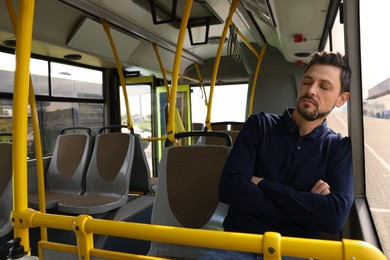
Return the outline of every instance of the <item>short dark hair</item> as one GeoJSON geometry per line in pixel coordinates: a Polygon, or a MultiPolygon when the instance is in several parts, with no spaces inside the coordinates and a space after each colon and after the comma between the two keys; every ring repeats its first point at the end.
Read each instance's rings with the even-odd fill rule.
{"type": "Polygon", "coordinates": [[[305,70],[305,72],[312,66],[316,64],[328,65],[335,66],[341,68],[341,76],[340,78],[341,88],[340,93],[346,92],[350,92],[350,85],[352,73],[351,69],[348,63],[348,61],[345,55],[343,55],[337,52],[321,51],[319,52],[315,52],[312,56],[312,58],[307,67],[305,70]]]}

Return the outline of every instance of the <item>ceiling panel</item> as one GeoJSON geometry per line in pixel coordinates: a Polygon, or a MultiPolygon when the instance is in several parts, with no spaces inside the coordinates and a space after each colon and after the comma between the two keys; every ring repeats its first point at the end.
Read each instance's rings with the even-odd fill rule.
{"type": "MultiPolygon", "coordinates": [[[[68,41],[67,46],[78,49],[86,52],[91,53],[111,59],[115,59],[114,58],[113,52],[107,36],[105,32],[102,24],[88,18],[84,18],[79,25],[68,41]]],[[[112,36],[113,41],[117,50],[118,56],[121,62],[126,62],[129,58],[133,52],[141,42],[140,40],[130,36],[124,33],[110,27],[110,32],[112,36]]]]}

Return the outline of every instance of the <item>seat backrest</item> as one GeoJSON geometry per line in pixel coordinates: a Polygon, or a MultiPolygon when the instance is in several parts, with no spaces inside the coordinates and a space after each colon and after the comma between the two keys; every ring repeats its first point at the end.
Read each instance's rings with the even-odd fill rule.
{"type": "Polygon", "coordinates": [[[153,190],[151,186],[151,175],[149,166],[143,147],[141,137],[139,134],[134,134],[134,157],[131,171],[130,182],[130,192],[139,192],[149,195],[153,193],[153,190]]]}
{"type": "Polygon", "coordinates": [[[62,212],[74,214],[90,214],[88,215],[105,214],[119,208],[127,203],[129,198],[129,187],[131,171],[134,155],[134,135],[125,133],[116,132],[112,133],[104,133],[96,135],[94,147],[86,176],[86,190],[84,194],[74,197],[61,198],[58,202],[57,209],[62,212]]]}
{"type": "Polygon", "coordinates": [[[12,208],[13,203],[12,202],[12,142],[0,142],[0,238],[6,235],[12,230],[12,226],[10,220],[10,215],[12,208]]]}
{"type": "MultiPolygon", "coordinates": [[[[224,131],[190,131],[192,132],[187,132],[175,133],[174,138],[178,141],[179,145],[186,145],[197,144],[195,145],[210,144],[221,145],[232,146],[233,142],[232,141],[232,137],[227,133],[222,132],[224,131]]],[[[168,139],[167,139],[165,144],[166,148],[168,146],[173,146],[173,143],[168,139]]]]}
{"type": "Polygon", "coordinates": [[[128,195],[131,169],[133,161],[134,145],[134,136],[130,134],[116,132],[110,133],[97,134],[94,147],[86,177],[86,190],[85,194],[92,194],[113,196],[118,198],[122,197],[127,199],[128,195]]]}
{"type": "Polygon", "coordinates": [[[70,134],[64,134],[57,136],[55,148],[46,175],[46,192],[54,192],[74,194],[82,194],[85,189],[85,175],[89,162],[91,154],[92,143],[90,135],[83,133],[74,133],[70,134]]]}
{"type": "Polygon", "coordinates": [[[192,123],[192,130],[195,131],[203,131],[204,129],[204,124],[202,123],[192,123]]]}
{"type": "MultiPolygon", "coordinates": [[[[215,122],[211,123],[212,131],[221,132],[223,132],[227,134],[231,137],[233,145],[235,141],[244,123],[245,122],[224,121],[226,122],[215,122]]],[[[205,143],[207,144],[222,145],[222,143],[220,139],[212,138],[206,138],[204,142],[205,143]]]]}
{"type": "MultiPolygon", "coordinates": [[[[224,141],[220,138],[210,137],[204,137],[204,143],[210,145],[224,145],[224,141]]],[[[228,134],[231,138],[232,139],[232,143],[233,145],[239,133],[239,130],[219,130],[214,132],[220,132],[228,134]]]]}
{"type": "Polygon", "coordinates": [[[222,121],[224,122],[214,122],[210,123],[212,130],[215,131],[233,130],[240,130],[244,123],[244,122],[226,121],[222,121]]]}
{"type": "MultiPolygon", "coordinates": [[[[159,182],[152,214],[152,224],[192,228],[211,229],[222,230],[222,223],[227,211],[227,206],[219,202],[218,195],[218,188],[220,176],[225,162],[230,151],[231,147],[226,146],[202,145],[193,145],[191,146],[177,146],[164,148],[162,158],[160,163],[159,182]]],[[[167,257],[187,257],[195,260],[202,253],[204,249],[172,244],[152,242],[148,255],[167,257]]]]}

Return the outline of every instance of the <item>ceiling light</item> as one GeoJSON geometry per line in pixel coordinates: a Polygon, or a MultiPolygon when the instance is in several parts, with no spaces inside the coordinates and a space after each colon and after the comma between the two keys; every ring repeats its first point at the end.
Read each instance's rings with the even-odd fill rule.
{"type": "Polygon", "coordinates": [[[72,61],[79,60],[83,57],[79,54],[68,54],[64,56],[64,59],[72,61]]]}
{"type": "Polygon", "coordinates": [[[12,48],[16,47],[16,40],[12,39],[13,40],[5,40],[4,39],[3,44],[8,47],[14,47],[12,48]]]}

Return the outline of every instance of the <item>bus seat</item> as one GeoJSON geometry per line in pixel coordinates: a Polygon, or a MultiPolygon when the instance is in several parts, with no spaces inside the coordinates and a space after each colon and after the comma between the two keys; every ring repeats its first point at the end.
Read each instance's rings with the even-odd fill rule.
{"type": "MultiPolygon", "coordinates": [[[[212,144],[229,146],[231,147],[233,143],[232,138],[228,133],[225,133],[221,131],[189,131],[191,132],[187,132],[175,133],[174,138],[179,141],[178,142],[179,145],[188,145],[193,144],[197,145],[212,144]]],[[[168,138],[165,143],[165,147],[172,146],[173,146],[173,144],[168,138]]]]}
{"type": "Polygon", "coordinates": [[[145,153],[143,147],[141,137],[137,134],[133,134],[134,138],[134,157],[132,166],[131,170],[129,187],[129,194],[134,196],[130,198],[128,202],[123,206],[118,209],[113,215],[113,220],[119,220],[123,221],[130,218],[139,213],[147,209],[152,207],[155,199],[154,192],[151,185],[151,177],[150,170],[145,153]]]}
{"type": "MultiPolygon", "coordinates": [[[[204,131],[204,124],[202,123],[192,123],[192,131],[204,131]]],[[[199,139],[199,137],[195,137],[194,140],[195,144],[199,139]]]]}
{"type": "MultiPolygon", "coordinates": [[[[145,218],[145,223],[150,223],[151,211],[155,198],[151,183],[151,175],[149,166],[142,143],[141,135],[137,134],[133,134],[134,138],[134,157],[131,171],[129,187],[129,195],[131,196],[126,204],[112,211],[105,219],[110,219],[116,221],[127,221],[138,222],[141,215],[145,218]]],[[[111,243],[108,236],[100,235],[95,237],[95,247],[103,249],[109,244],[111,243]]],[[[145,245],[145,249],[146,251],[149,245],[145,245]]]]}
{"type": "Polygon", "coordinates": [[[192,123],[192,130],[195,131],[203,131],[204,129],[204,124],[202,123],[192,123]]]}
{"type": "Polygon", "coordinates": [[[244,123],[244,122],[227,121],[223,121],[221,122],[214,122],[210,123],[211,127],[212,130],[215,131],[236,130],[240,130],[244,123]]]}
{"type": "Polygon", "coordinates": [[[10,220],[10,216],[13,205],[12,200],[12,142],[0,142],[0,203],[0,237],[3,237],[10,233],[12,229],[12,226],[10,220]]]}
{"type": "Polygon", "coordinates": [[[146,195],[153,195],[153,190],[151,186],[151,175],[149,165],[143,148],[141,136],[138,134],[134,134],[134,158],[131,171],[130,182],[130,192],[140,193],[146,195]]]}
{"type": "MultiPolygon", "coordinates": [[[[205,141],[204,139],[205,144],[210,145],[224,145],[224,143],[222,139],[221,138],[209,137],[204,137],[205,141]]],[[[240,130],[219,130],[214,132],[220,132],[228,134],[231,138],[232,139],[232,143],[233,145],[238,135],[239,131],[240,130]]]]}
{"type": "MultiPolygon", "coordinates": [[[[211,132],[221,132],[226,134],[230,136],[231,138],[232,143],[233,145],[235,141],[241,128],[244,123],[245,122],[226,121],[222,121],[224,122],[215,122],[211,123],[211,132]]],[[[195,140],[198,144],[217,145],[223,145],[226,143],[220,138],[215,137],[217,136],[202,136],[195,140]]]]}
{"type": "MultiPolygon", "coordinates": [[[[180,146],[165,147],[163,153],[160,165],[159,186],[157,191],[152,214],[152,224],[202,229],[222,230],[222,223],[226,215],[227,209],[227,205],[220,203],[218,199],[218,188],[220,176],[223,167],[231,148],[230,146],[196,145],[180,146]]],[[[157,242],[152,242],[148,255],[152,256],[197,259],[205,249],[203,248],[157,242]]]]}
{"type": "MultiPolygon", "coordinates": [[[[57,136],[55,148],[46,175],[45,191],[46,209],[52,209],[56,208],[59,200],[69,196],[78,195],[84,193],[85,189],[85,176],[91,153],[92,147],[92,140],[90,134],[82,133],[71,133],[67,134],[61,134],[57,136]]],[[[39,209],[39,200],[38,193],[29,193],[29,207],[36,209],[39,209]]]]}
{"type": "Polygon", "coordinates": [[[96,135],[95,143],[90,162],[86,176],[86,190],[84,194],[62,199],[58,203],[58,210],[65,213],[76,214],[89,214],[91,215],[105,213],[114,209],[118,208],[123,205],[128,201],[128,196],[131,170],[134,156],[134,136],[129,134],[115,132],[113,133],[105,133],[96,135]]]}

